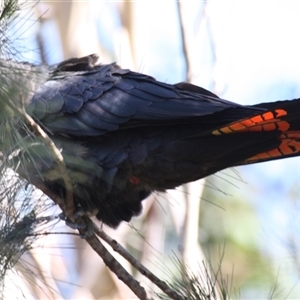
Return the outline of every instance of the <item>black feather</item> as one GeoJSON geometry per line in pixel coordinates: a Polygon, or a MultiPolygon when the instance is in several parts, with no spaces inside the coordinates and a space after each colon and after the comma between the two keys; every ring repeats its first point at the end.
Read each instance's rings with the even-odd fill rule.
{"type": "MultiPolygon", "coordinates": [[[[70,59],[49,70],[48,80],[40,85],[29,102],[26,109],[42,126],[62,152],[73,183],[74,200],[80,209],[96,215],[98,219],[115,228],[122,220],[128,221],[141,211],[141,202],[153,191],[162,191],[190,181],[196,180],[228,167],[248,163],[250,158],[278,147],[284,138],[280,127],[273,130],[265,130],[262,124],[253,130],[234,130],[229,134],[222,134],[222,128],[243,120],[257,116],[271,110],[284,109],[288,111],[287,116],[280,117],[280,121],[286,122],[295,130],[300,130],[299,112],[300,100],[280,102],[253,106],[243,106],[221,99],[205,89],[186,83],[172,85],[160,82],[149,76],[123,69],[115,64],[103,65],[96,65],[97,56],[93,55],[87,57],[70,59]]],[[[55,160],[36,146],[31,150],[29,162],[21,166],[19,172],[37,172],[33,176],[40,180],[39,174],[43,174],[44,183],[56,194],[66,195],[62,180],[49,178],[49,168],[55,168],[55,160]],[[39,166],[38,173],[32,166],[39,166]]],[[[282,157],[300,155],[296,143],[296,150],[292,153],[283,153],[282,157]]],[[[269,156],[255,161],[282,158],[269,156]]],[[[268,122],[277,122],[276,116],[268,122]]],[[[299,143],[295,136],[294,142],[299,143]]]]}

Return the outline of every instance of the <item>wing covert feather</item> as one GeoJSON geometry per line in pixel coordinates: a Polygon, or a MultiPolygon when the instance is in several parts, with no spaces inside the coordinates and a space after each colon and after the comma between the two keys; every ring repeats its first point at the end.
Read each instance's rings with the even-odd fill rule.
{"type": "Polygon", "coordinates": [[[237,104],[223,100],[193,88],[189,89],[189,85],[185,83],[171,85],[157,81],[152,77],[120,68],[114,64],[109,65],[100,65],[91,70],[76,72],[58,72],[43,85],[39,89],[34,96],[28,110],[51,131],[69,135],[86,136],[93,136],[102,135],[110,131],[114,131],[120,128],[126,128],[132,120],[136,126],[151,126],[156,122],[165,121],[174,121],[189,117],[198,117],[212,114],[228,108],[243,107],[237,104]]]}

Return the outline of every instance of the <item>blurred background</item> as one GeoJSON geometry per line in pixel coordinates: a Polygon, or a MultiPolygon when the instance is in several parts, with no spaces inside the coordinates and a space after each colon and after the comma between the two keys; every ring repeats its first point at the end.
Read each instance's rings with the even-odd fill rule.
{"type": "MultiPolygon", "coordinates": [[[[163,82],[174,83],[186,80],[210,90],[222,98],[245,105],[300,97],[300,40],[298,31],[300,27],[300,1],[159,1],[91,1],[53,1],[27,2],[10,32],[19,51],[16,59],[39,63],[55,64],[64,59],[97,53],[102,63],[116,62],[123,67],[150,75],[163,82]]],[[[140,261],[161,278],[171,282],[173,276],[180,276],[177,259],[186,262],[194,273],[203,273],[203,262],[222,269],[222,278],[227,281],[232,298],[251,299],[300,299],[300,183],[300,157],[227,170],[163,195],[156,194],[145,201],[143,214],[128,224],[123,224],[116,230],[104,229],[114,238],[129,249],[140,261]]],[[[16,286],[16,279],[12,277],[15,284],[7,283],[7,298],[26,295],[25,299],[134,299],[132,292],[109,271],[82,239],[68,235],[50,235],[38,240],[34,248],[22,261],[23,267],[18,272],[40,272],[47,284],[47,288],[37,281],[22,279],[16,286]],[[42,289],[35,288],[40,284],[42,289]]],[[[125,267],[149,290],[157,291],[150,282],[143,278],[125,262],[117,256],[125,267]]],[[[53,230],[66,231],[65,225],[61,222],[53,230]]]]}

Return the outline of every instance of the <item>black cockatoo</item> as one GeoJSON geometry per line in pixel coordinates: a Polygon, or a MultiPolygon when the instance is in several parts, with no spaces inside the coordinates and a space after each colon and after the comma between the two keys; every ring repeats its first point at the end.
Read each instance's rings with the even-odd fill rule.
{"type": "MultiPolygon", "coordinates": [[[[259,104],[252,106],[244,106],[227,101],[200,87],[184,82],[172,85],[157,81],[149,76],[123,69],[114,63],[106,65],[97,64],[97,55],[90,55],[85,57],[69,59],[53,67],[30,67],[30,72],[36,68],[40,70],[36,86],[25,97],[25,109],[51,138],[63,155],[73,186],[73,196],[77,209],[96,216],[99,220],[112,227],[116,227],[122,220],[127,221],[141,212],[141,203],[152,191],[164,191],[209,175],[228,167],[249,164],[300,155],[300,99],[259,104]]],[[[23,152],[14,153],[14,160],[23,155],[23,159],[17,170],[21,174],[30,174],[30,177],[42,182],[57,195],[65,196],[66,192],[63,181],[54,176],[55,161],[38,143],[34,143],[23,152]]]]}

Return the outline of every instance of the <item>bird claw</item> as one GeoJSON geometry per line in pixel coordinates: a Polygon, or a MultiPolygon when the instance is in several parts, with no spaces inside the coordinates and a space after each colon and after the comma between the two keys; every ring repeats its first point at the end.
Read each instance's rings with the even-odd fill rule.
{"type": "Polygon", "coordinates": [[[74,221],[71,221],[63,212],[59,214],[59,218],[64,221],[65,221],[66,225],[71,228],[80,232],[80,237],[84,239],[85,239],[91,236],[94,232],[94,226],[92,221],[81,212],[79,212],[75,213],[74,217],[74,221]]]}

